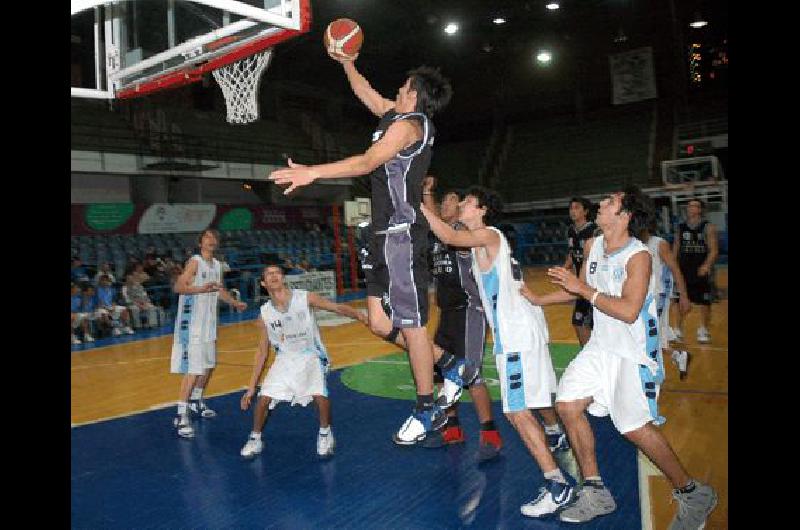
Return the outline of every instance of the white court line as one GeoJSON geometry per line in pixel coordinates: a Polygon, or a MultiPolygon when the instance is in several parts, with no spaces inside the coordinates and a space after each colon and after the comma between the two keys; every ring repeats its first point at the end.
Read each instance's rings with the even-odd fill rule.
{"type": "MultiPolygon", "coordinates": [[[[83,422],[73,422],[71,425],[72,428],[79,427],[86,425],[94,424],[144,413],[167,408],[172,407],[177,405],[177,401],[168,402],[152,405],[150,407],[121,414],[83,422]]],[[[243,391],[247,389],[247,385],[230,391],[213,394],[204,395],[205,398],[223,396],[243,391]]]]}
{"type": "Polygon", "coordinates": [[[100,367],[118,366],[119,365],[136,364],[155,361],[165,360],[169,360],[171,358],[168,356],[164,356],[160,357],[148,358],[143,359],[139,359],[128,361],[121,361],[113,363],[94,364],[90,364],[70,367],[72,371],[78,370],[82,370],[100,367]]]}

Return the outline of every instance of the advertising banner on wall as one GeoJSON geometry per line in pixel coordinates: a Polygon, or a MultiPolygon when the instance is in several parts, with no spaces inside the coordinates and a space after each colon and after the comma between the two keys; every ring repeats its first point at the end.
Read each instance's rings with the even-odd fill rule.
{"type": "Polygon", "coordinates": [[[71,235],[120,234],[136,234],[198,232],[209,227],[223,231],[238,230],[258,230],[290,227],[302,230],[307,223],[327,223],[331,208],[323,206],[275,206],[192,204],[167,204],[163,203],[148,205],[128,203],[108,204],[73,204],[71,212],[71,235]]]}
{"type": "Polygon", "coordinates": [[[653,61],[652,47],[643,47],[617,54],[609,55],[613,93],[613,104],[618,105],[650,99],[657,97],[653,61]]]}
{"type": "Polygon", "coordinates": [[[150,206],[141,216],[138,226],[138,234],[153,234],[199,232],[209,227],[216,216],[216,205],[210,204],[175,204],[157,203],[150,206]]]}

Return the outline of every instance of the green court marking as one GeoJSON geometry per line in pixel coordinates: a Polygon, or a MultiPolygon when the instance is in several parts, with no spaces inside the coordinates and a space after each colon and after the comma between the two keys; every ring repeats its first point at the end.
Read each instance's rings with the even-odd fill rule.
{"type": "MultiPolygon", "coordinates": [[[[416,394],[406,352],[398,352],[364,362],[364,363],[346,368],[341,375],[341,380],[348,388],[365,394],[395,399],[416,400],[416,394]]],[[[556,375],[559,378],[570,361],[575,357],[580,347],[576,344],[550,344],[549,347],[556,375]]],[[[487,344],[483,361],[483,376],[487,383],[492,399],[496,401],[500,400],[500,391],[497,371],[490,344],[487,344]]],[[[471,401],[471,396],[465,391],[461,399],[465,401],[471,401]]]]}

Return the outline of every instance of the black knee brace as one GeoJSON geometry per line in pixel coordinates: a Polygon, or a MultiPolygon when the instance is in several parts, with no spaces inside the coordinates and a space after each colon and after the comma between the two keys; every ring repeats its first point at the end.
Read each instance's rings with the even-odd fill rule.
{"type": "Polygon", "coordinates": [[[400,328],[394,327],[393,327],[389,334],[387,334],[384,338],[384,340],[392,344],[395,344],[395,341],[400,331],[400,328]]]}

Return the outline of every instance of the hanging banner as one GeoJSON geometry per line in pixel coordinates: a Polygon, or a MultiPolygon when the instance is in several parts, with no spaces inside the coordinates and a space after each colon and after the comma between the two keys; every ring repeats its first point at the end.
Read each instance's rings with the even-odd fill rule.
{"type": "Polygon", "coordinates": [[[618,105],[650,99],[657,97],[653,61],[652,47],[644,47],[609,56],[613,93],[613,104],[618,105]]]}
{"type": "Polygon", "coordinates": [[[141,217],[138,227],[138,234],[153,234],[199,232],[209,227],[216,216],[216,206],[212,204],[176,204],[156,203],[149,207],[141,217]]]}

